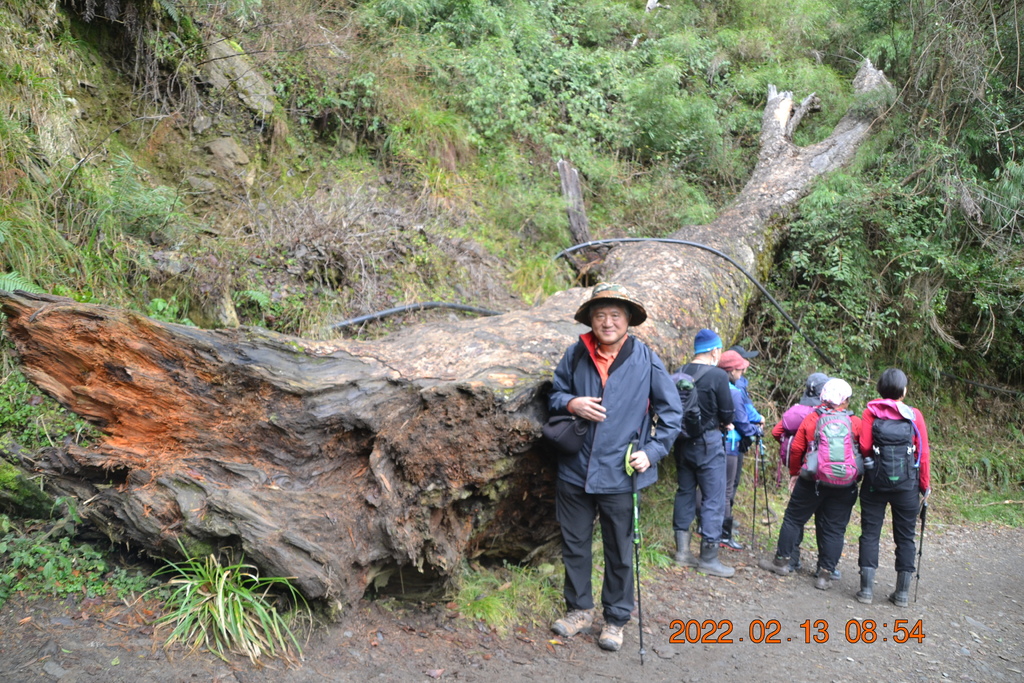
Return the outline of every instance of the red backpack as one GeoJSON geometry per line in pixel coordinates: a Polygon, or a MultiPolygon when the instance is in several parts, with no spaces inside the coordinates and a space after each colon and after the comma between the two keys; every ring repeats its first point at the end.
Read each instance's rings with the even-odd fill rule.
{"type": "Polygon", "coordinates": [[[851,411],[833,411],[822,406],[815,409],[819,414],[813,440],[807,453],[799,475],[803,478],[830,487],[846,487],[854,484],[863,472],[863,464],[852,428],[851,411]]]}

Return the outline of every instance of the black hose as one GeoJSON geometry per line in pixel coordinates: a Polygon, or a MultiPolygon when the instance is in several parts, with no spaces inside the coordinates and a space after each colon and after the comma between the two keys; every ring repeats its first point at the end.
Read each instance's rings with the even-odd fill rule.
{"type": "Polygon", "coordinates": [[[756,286],[767,299],[831,368],[836,369],[836,364],[819,348],[817,344],[804,333],[799,326],[770,294],[763,285],[732,258],[718,250],[703,244],[690,241],[667,238],[620,238],[593,241],[575,245],[556,254],[554,261],[572,252],[589,246],[614,243],[641,242],[657,242],[696,247],[711,253],[727,261],[734,266],[756,286]]]}
{"type": "Polygon", "coordinates": [[[438,308],[446,308],[475,313],[486,316],[502,315],[502,312],[495,311],[467,305],[435,301],[410,304],[392,308],[354,318],[344,320],[331,325],[329,329],[337,329],[379,319],[391,315],[411,310],[422,310],[438,308]]]}

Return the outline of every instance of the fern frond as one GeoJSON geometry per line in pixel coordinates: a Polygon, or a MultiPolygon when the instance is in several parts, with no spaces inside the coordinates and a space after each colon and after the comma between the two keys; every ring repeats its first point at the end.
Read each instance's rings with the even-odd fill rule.
{"type": "Polygon", "coordinates": [[[15,271],[7,273],[0,273],[0,290],[9,291],[22,290],[34,293],[45,293],[45,290],[41,288],[15,271]]]}
{"type": "Polygon", "coordinates": [[[256,304],[260,310],[267,310],[271,305],[271,299],[269,295],[261,291],[255,290],[243,290],[234,293],[234,300],[237,305],[247,300],[256,304]]]}

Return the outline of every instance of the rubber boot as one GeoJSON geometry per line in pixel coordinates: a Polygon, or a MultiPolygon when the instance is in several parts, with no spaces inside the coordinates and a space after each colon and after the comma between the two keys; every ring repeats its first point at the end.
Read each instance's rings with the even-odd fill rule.
{"type": "Polygon", "coordinates": [[[736,550],[740,550],[744,549],[744,546],[733,538],[733,517],[726,517],[723,521],[721,546],[736,550]]]}
{"type": "Polygon", "coordinates": [[[815,576],[815,588],[821,590],[827,590],[831,588],[832,580],[832,572],[823,568],[818,567],[815,576]]]}
{"type": "Polygon", "coordinates": [[[677,531],[675,533],[675,537],[677,549],[674,558],[676,563],[681,566],[694,567],[698,567],[698,558],[691,553],[689,548],[690,540],[690,531],[677,531]]]}
{"type": "Polygon", "coordinates": [[[894,591],[889,597],[890,602],[899,607],[907,607],[909,603],[909,589],[913,576],[913,572],[900,571],[897,576],[896,587],[894,591]]]}
{"type": "Polygon", "coordinates": [[[729,578],[734,575],[735,569],[721,563],[718,557],[719,553],[719,542],[703,539],[701,544],[700,557],[697,567],[699,571],[716,576],[724,578],[729,578]]]}
{"type": "Polygon", "coordinates": [[[860,567],[860,589],[855,598],[862,604],[871,604],[873,600],[873,585],[876,568],[868,567],[860,567]]]}
{"type": "Polygon", "coordinates": [[[777,574],[781,576],[786,576],[794,572],[790,563],[790,558],[776,555],[773,561],[769,561],[765,559],[759,560],[758,564],[760,568],[777,574]]]}

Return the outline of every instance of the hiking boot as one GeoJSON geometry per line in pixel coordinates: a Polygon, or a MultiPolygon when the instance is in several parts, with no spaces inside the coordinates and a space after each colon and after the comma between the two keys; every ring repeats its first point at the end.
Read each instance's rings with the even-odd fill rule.
{"type": "Polygon", "coordinates": [[[723,524],[723,535],[720,543],[721,547],[727,547],[734,550],[741,550],[745,548],[741,543],[733,539],[733,518],[729,517],[724,519],[723,524]]]}
{"type": "Polygon", "coordinates": [[[871,604],[873,600],[873,585],[876,568],[868,567],[860,567],[860,589],[856,595],[856,599],[863,604],[871,604]]]}
{"type": "Polygon", "coordinates": [[[907,607],[909,603],[909,589],[913,576],[913,572],[907,572],[901,571],[897,573],[896,589],[889,597],[889,601],[899,607],[907,607]]]}
{"type": "Polygon", "coordinates": [[[815,575],[815,588],[821,590],[827,590],[831,588],[832,580],[832,572],[826,569],[819,567],[815,575]]]}
{"type": "Polygon", "coordinates": [[[594,609],[587,610],[571,610],[563,617],[555,621],[551,626],[551,630],[559,636],[568,637],[573,636],[582,631],[589,631],[594,619],[594,609]]]}
{"type": "Polygon", "coordinates": [[[719,552],[719,542],[703,539],[701,545],[700,556],[697,567],[698,571],[724,578],[728,578],[733,576],[735,572],[734,568],[722,564],[718,558],[719,552]]]}
{"type": "Polygon", "coordinates": [[[675,531],[675,537],[677,549],[674,559],[679,566],[698,567],[698,558],[691,553],[689,548],[690,540],[690,531],[675,531]]]}
{"type": "Polygon", "coordinates": [[[619,651],[623,642],[623,635],[624,627],[605,623],[599,638],[598,644],[602,649],[610,651],[619,651]]]}
{"type": "Polygon", "coordinates": [[[837,581],[841,580],[842,575],[840,570],[837,568],[831,572],[831,578],[833,581],[837,581]]]}
{"type": "Polygon", "coordinates": [[[781,576],[786,576],[794,572],[790,564],[790,558],[776,555],[773,561],[769,562],[767,559],[759,559],[758,566],[763,569],[775,573],[781,576]]]}
{"type": "Polygon", "coordinates": [[[800,549],[801,548],[797,547],[794,552],[790,560],[789,566],[791,573],[795,573],[803,568],[801,561],[801,554],[800,549]]]}

